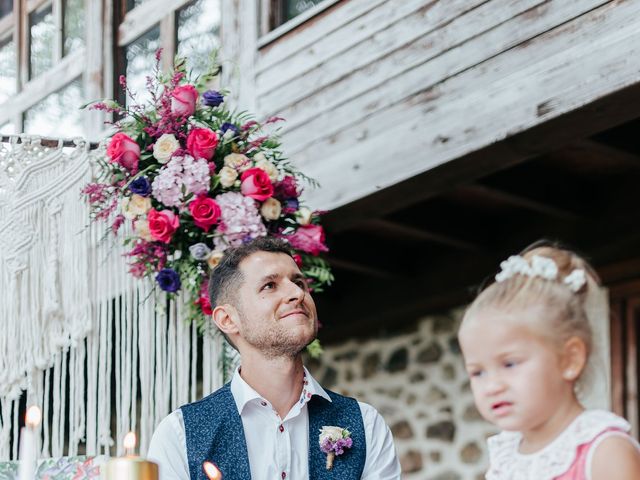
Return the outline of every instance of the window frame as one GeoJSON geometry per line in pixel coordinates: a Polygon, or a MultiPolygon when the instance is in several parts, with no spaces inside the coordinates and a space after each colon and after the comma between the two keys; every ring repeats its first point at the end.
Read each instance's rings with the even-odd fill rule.
{"type": "Polygon", "coordinates": [[[15,0],[13,13],[0,20],[0,36],[5,39],[10,33],[16,45],[16,91],[12,97],[3,102],[0,111],[0,125],[11,123],[18,134],[24,131],[24,116],[29,109],[50,95],[62,89],[77,78],[81,78],[85,84],[85,96],[89,96],[86,85],[87,59],[89,15],[91,0],[84,0],[86,20],[85,25],[85,45],[63,57],[64,34],[63,13],[64,0],[15,0]],[[55,37],[52,52],[52,66],[40,75],[30,79],[31,60],[30,55],[30,15],[39,9],[45,8],[50,4],[54,21],[55,37]]]}
{"type": "Polygon", "coordinates": [[[343,0],[324,0],[293,18],[278,25],[277,23],[282,16],[282,4],[283,0],[260,0],[259,23],[259,28],[258,49],[274,41],[290,32],[306,22],[342,1],[343,0]]]}

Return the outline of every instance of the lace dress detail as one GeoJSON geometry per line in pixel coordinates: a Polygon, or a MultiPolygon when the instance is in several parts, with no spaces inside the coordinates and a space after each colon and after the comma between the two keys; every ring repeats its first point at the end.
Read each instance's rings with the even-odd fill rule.
{"type": "Polygon", "coordinates": [[[579,447],[595,440],[599,435],[607,430],[615,430],[625,432],[630,430],[629,422],[610,412],[602,410],[587,410],[581,414],[562,432],[550,443],[539,451],[532,454],[522,454],[517,452],[523,436],[518,432],[503,432],[488,439],[490,462],[490,468],[486,475],[486,480],[552,480],[561,476],[571,468],[578,458],[579,447]]]}

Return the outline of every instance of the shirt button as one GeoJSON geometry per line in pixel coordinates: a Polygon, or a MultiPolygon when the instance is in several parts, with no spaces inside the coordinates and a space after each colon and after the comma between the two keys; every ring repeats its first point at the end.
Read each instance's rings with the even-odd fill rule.
{"type": "Polygon", "coordinates": [[[279,427],[280,432],[284,432],[284,426],[281,424],[279,427]]]}
{"type": "Polygon", "coordinates": [[[261,401],[261,405],[263,406],[267,406],[267,403],[265,401],[261,401]]]}
{"type": "Polygon", "coordinates": [[[281,474],[281,478],[284,480],[286,477],[286,472],[283,471],[281,474]]]}

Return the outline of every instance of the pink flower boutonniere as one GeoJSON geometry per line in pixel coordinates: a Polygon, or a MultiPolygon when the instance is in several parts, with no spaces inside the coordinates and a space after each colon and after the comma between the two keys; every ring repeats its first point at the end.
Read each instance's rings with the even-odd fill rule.
{"type": "Polygon", "coordinates": [[[323,426],[320,431],[319,440],[320,447],[323,452],[327,454],[326,469],[329,470],[333,467],[334,458],[338,455],[342,455],[346,449],[351,448],[352,444],[351,433],[349,430],[334,426],[323,426]]]}

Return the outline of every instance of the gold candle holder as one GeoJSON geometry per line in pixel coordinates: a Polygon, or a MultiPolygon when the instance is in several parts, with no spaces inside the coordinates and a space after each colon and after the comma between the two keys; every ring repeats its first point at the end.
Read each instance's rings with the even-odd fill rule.
{"type": "Polygon", "coordinates": [[[159,477],[157,464],[144,459],[133,454],[136,441],[134,432],[130,432],[124,437],[125,456],[113,458],[109,460],[106,466],[106,480],[158,480],[159,477]]]}

